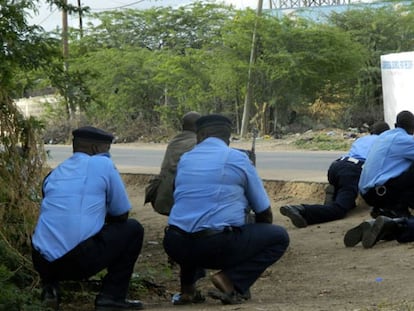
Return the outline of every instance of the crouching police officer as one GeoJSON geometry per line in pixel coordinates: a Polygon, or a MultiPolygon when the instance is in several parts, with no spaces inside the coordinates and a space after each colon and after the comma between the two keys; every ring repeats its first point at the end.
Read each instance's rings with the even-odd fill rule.
{"type": "Polygon", "coordinates": [[[385,132],[381,135],[373,145],[368,155],[363,168],[359,182],[359,191],[366,202],[373,207],[371,215],[374,218],[381,215],[393,218],[410,217],[413,206],[414,198],[414,188],[412,180],[414,179],[414,114],[409,111],[401,111],[396,118],[395,128],[385,132]]]}
{"type": "Polygon", "coordinates": [[[182,155],[178,165],[175,183],[174,204],[170,214],[163,244],[167,253],[180,267],[180,277],[181,293],[174,296],[173,303],[178,305],[203,302],[205,298],[196,288],[196,282],[203,274],[204,269],[221,270],[211,277],[215,289],[208,293],[211,298],[218,299],[224,304],[238,304],[250,298],[250,288],[266,269],[281,258],[289,244],[288,234],[283,227],[272,224],[273,217],[268,196],[254,166],[245,153],[229,147],[231,132],[231,122],[227,117],[215,114],[200,117],[196,122],[197,144],[192,150],[182,155]],[[246,223],[246,211],[249,207],[254,211],[256,223],[246,223]]]}
{"type": "Polygon", "coordinates": [[[43,199],[41,203],[40,214],[32,240],[32,258],[35,269],[39,272],[43,287],[41,297],[43,305],[59,310],[59,281],[85,279],[107,268],[107,273],[103,278],[101,290],[95,301],[95,310],[139,310],[143,308],[141,301],[126,300],[129,283],[135,263],[141,251],[144,229],[136,219],[127,218],[131,207],[124,184],[109,155],[109,151],[113,138],[111,134],[93,127],[83,127],[73,131],[73,155],[50,172],[43,182],[43,199]]]}

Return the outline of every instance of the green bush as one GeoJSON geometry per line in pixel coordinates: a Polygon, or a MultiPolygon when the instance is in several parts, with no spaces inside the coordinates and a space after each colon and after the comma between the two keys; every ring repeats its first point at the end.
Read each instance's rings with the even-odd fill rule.
{"type": "Polygon", "coordinates": [[[17,109],[11,99],[0,91],[0,208],[0,266],[0,310],[36,310],[35,305],[32,300],[32,289],[38,284],[38,277],[32,266],[30,255],[31,245],[31,237],[37,217],[39,208],[42,177],[44,173],[45,153],[39,136],[43,125],[33,118],[25,119],[17,109]]]}

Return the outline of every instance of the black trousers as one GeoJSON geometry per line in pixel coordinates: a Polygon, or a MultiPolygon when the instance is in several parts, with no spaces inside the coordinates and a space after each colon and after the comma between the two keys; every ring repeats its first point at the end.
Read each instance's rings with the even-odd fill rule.
{"type": "Polygon", "coordinates": [[[289,237],[287,231],[282,227],[277,225],[261,223],[249,224],[230,230],[225,230],[221,233],[203,236],[190,236],[171,229],[166,230],[163,242],[164,249],[169,256],[180,265],[180,279],[181,285],[194,285],[200,276],[200,269],[221,269],[232,282],[236,290],[242,293],[246,293],[267,267],[278,261],[284,254],[289,244],[289,237]]]}
{"type": "Polygon", "coordinates": [[[378,189],[372,188],[366,193],[362,195],[364,199],[369,205],[379,209],[387,210],[395,212],[397,217],[406,217],[409,213],[409,208],[414,208],[414,163],[404,172],[400,175],[387,181],[383,186],[378,189]]]}
{"type": "Polygon", "coordinates": [[[322,223],[344,218],[350,210],[352,210],[356,205],[355,201],[358,195],[358,185],[363,163],[362,161],[357,164],[344,160],[337,160],[332,162],[328,170],[328,182],[335,187],[334,201],[331,205],[313,204],[302,204],[304,207],[304,211],[303,216],[309,225],[313,224],[322,223]]]}
{"type": "Polygon", "coordinates": [[[107,268],[107,273],[104,277],[101,290],[101,294],[111,296],[115,298],[124,299],[127,294],[130,280],[134,267],[136,261],[140,253],[142,246],[144,230],[141,224],[134,219],[130,219],[121,223],[116,223],[106,224],[99,233],[81,243],[72,250],[60,258],[52,262],[47,261],[36,249],[32,248],[32,259],[34,267],[38,272],[43,283],[48,284],[66,280],[81,280],[86,279],[107,268]]]}

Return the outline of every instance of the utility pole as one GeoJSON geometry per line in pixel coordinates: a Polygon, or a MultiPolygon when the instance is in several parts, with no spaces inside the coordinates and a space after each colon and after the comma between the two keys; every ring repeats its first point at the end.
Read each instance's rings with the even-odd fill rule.
{"type": "MultiPolygon", "coordinates": [[[[69,52],[68,41],[68,13],[66,8],[67,4],[67,0],[63,0],[64,8],[62,8],[62,34],[63,56],[63,69],[66,74],[68,71],[68,65],[69,52]]],[[[68,96],[68,85],[66,84],[64,92],[64,100],[66,108],[67,118],[67,119],[71,125],[72,121],[72,111],[68,96]]]]}
{"type": "Polygon", "coordinates": [[[79,14],[79,26],[80,34],[80,38],[83,38],[83,30],[82,13],[82,9],[81,0],[76,1],[78,2],[79,14]]]}
{"type": "MultiPolygon", "coordinates": [[[[68,13],[65,6],[62,10],[62,34],[63,54],[64,64],[64,68],[66,71],[68,66],[67,62],[69,54],[68,41],[68,13]]],[[[67,0],[63,0],[64,5],[67,6],[67,0]]]]}
{"type": "Polygon", "coordinates": [[[246,93],[243,115],[242,119],[242,123],[240,136],[243,137],[245,136],[247,132],[250,119],[250,112],[253,89],[251,79],[252,81],[252,71],[256,61],[256,55],[257,33],[257,28],[259,20],[262,14],[263,0],[258,0],[258,3],[255,23],[252,37],[252,41],[249,66],[246,93]]]}

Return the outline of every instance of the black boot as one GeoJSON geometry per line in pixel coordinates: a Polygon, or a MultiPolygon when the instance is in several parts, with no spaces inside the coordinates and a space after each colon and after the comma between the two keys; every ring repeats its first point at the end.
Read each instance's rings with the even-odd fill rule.
{"type": "Polygon", "coordinates": [[[58,311],[59,309],[60,297],[59,288],[59,284],[56,282],[52,283],[48,283],[43,285],[43,287],[41,295],[41,299],[42,307],[45,309],[49,310],[58,311]]]}
{"type": "Polygon", "coordinates": [[[383,240],[394,240],[398,235],[405,224],[406,218],[392,218],[385,216],[378,216],[375,221],[371,229],[362,239],[362,243],[364,248],[370,248],[374,246],[378,241],[383,240]]]}
{"type": "Polygon", "coordinates": [[[307,227],[307,222],[303,215],[303,214],[305,210],[303,206],[304,205],[286,205],[280,207],[280,213],[285,216],[289,217],[294,225],[299,228],[302,228],[307,227]]]}
{"type": "Polygon", "coordinates": [[[114,298],[114,297],[101,294],[100,294],[96,297],[95,302],[95,311],[106,311],[137,310],[141,310],[144,308],[142,302],[138,300],[118,299],[114,298]]]}
{"type": "Polygon", "coordinates": [[[357,226],[347,231],[344,237],[344,243],[346,247],[353,247],[363,240],[364,236],[366,236],[371,229],[375,221],[375,219],[370,219],[372,220],[367,220],[363,222],[357,226]]]}

